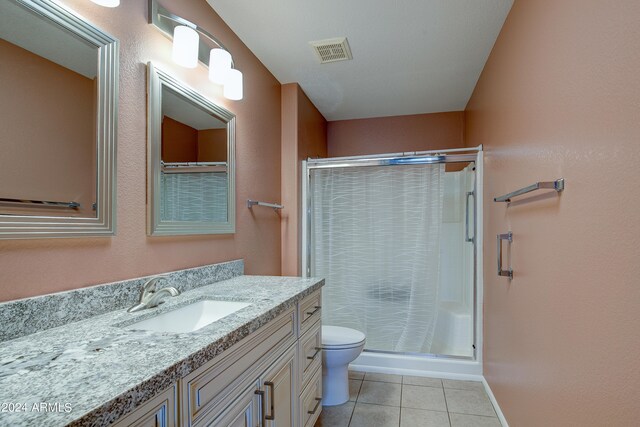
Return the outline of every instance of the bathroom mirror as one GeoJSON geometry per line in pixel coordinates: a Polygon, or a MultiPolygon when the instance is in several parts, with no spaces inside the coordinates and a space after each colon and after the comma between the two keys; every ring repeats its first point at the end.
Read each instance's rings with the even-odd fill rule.
{"type": "Polygon", "coordinates": [[[235,232],[234,150],[235,142],[235,116],[231,113],[149,63],[148,72],[148,235],[226,234],[235,232]]]}
{"type": "Polygon", "coordinates": [[[49,0],[5,0],[0,3],[0,137],[2,148],[0,158],[0,239],[113,235],[114,231],[115,144],[117,116],[118,42],[73,12],[49,0]]]}

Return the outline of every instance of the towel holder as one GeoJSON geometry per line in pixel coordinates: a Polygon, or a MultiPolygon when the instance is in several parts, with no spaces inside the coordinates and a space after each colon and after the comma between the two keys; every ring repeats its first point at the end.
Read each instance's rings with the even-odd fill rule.
{"type": "Polygon", "coordinates": [[[279,204],[270,203],[252,200],[250,199],[248,200],[247,201],[247,206],[250,210],[253,206],[260,206],[273,208],[275,210],[283,209],[284,207],[283,205],[279,204]]]}
{"type": "Polygon", "coordinates": [[[507,240],[510,246],[513,241],[513,235],[511,231],[507,233],[503,234],[497,234],[497,264],[498,276],[503,276],[508,277],[511,281],[513,278],[513,270],[510,265],[507,270],[503,270],[502,253],[502,241],[507,240]]]}
{"type": "Polygon", "coordinates": [[[559,193],[563,191],[565,187],[565,182],[563,178],[552,181],[547,181],[537,182],[531,185],[517,190],[502,196],[494,198],[494,202],[511,202],[511,198],[520,195],[528,193],[536,190],[543,189],[552,189],[559,193]]]}

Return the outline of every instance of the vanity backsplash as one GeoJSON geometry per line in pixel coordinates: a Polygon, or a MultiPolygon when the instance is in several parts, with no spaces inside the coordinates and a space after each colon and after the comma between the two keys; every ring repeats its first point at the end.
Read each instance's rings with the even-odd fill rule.
{"type": "MultiPolygon", "coordinates": [[[[127,308],[138,302],[141,286],[154,275],[104,284],[47,295],[0,303],[0,322],[3,326],[0,330],[0,342],[9,340],[109,312],[114,310],[127,308]]],[[[187,291],[244,274],[244,260],[235,260],[227,262],[164,273],[166,280],[161,284],[165,286],[173,286],[181,292],[187,291]]]]}

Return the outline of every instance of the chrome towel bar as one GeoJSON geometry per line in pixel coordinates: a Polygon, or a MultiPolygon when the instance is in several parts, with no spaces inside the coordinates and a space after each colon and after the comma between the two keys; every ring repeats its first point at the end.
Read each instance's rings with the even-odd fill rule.
{"type": "Polygon", "coordinates": [[[264,202],[259,201],[255,201],[251,199],[247,200],[247,206],[250,210],[253,206],[260,206],[273,208],[274,210],[283,209],[284,207],[283,205],[264,202]]]}
{"type": "Polygon", "coordinates": [[[540,189],[553,189],[557,192],[563,191],[565,186],[564,180],[565,179],[561,178],[554,181],[537,182],[531,185],[520,189],[499,197],[494,198],[494,202],[511,202],[511,198],[540,189]]]}
{"type": "Polygon", "coordinates": [[[177,168],[190,167],[192,168],[197,167],[220,166],[225,166],[228,164],[225,162],[161,162],[161,166],[168,168],[177,168]]]}
{"type": "Polygon", "coordinates": [[[27,200],[7,198],[0,198],[0,203],[19,204],[27,204],[40,206],[47,207],[59,207],[77,209],[81,207],[80,203],[74,201],[64,202],[49,201],[33,200],[27,200]]]}

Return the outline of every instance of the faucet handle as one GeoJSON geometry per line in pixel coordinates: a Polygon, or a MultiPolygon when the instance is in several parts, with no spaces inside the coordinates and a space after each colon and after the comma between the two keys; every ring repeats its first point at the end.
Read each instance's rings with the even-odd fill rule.
{"type": "Polygon", "coordinates": [[[159,275],[151,278],[146,282],[144,284],[142,290],[143,293],[152,293],[156,291],[156,286],[158,282],[162,280],[166,280],[168,276],[166,275],[159,275]]]}

